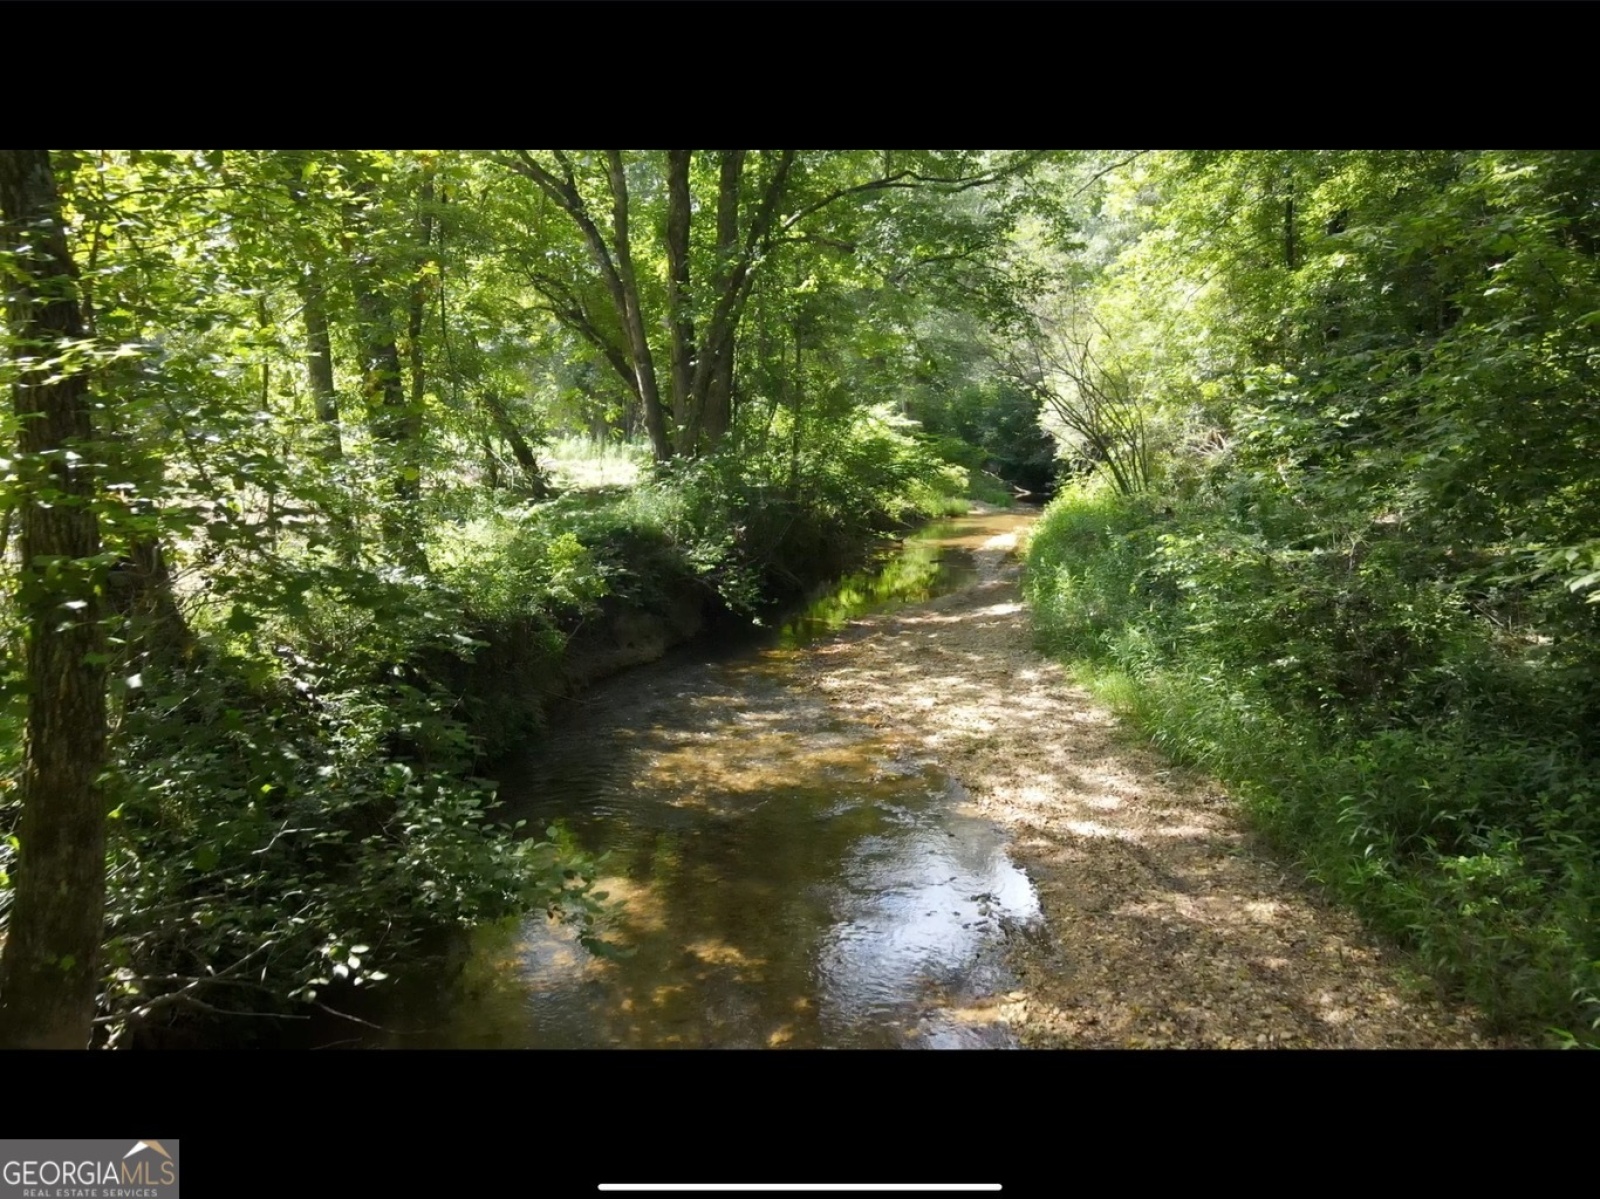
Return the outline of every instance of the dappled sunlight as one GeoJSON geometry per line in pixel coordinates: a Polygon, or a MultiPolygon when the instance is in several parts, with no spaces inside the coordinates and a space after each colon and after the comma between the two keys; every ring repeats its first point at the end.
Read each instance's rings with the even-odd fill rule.
{"type": "Polygon", "coordinates": [[[1111,827],[1095,820],[1063,820],[1060,825],[1068,832],[1076,836],[1092,838],[1100,838],[1107,837],[1130,841],[1139,841],[1143,839],[1143,834],[1129,829],[1111,827]]]}
{"type": "Polygon", "coordinates": [[[976,610],[971,614],[971,618],[980,620],[987,617],[997,617],[1014,616],[1023,611],[1025,607],[1020,603],[1003,603],[976,610]]]}
{"type": "Polygon", "coordinates": [[[1214,786],[1164,766],[1054,664],[1033,652],[1024,607],[995,541],[975,544],[981,582],[961,593],[863,622],[854,635],[813,658],[810,673],[816,692],[933,753],[966,783],[974,809],[1015,829],[1014,849],[1028,865],[1049,922],[1047,936],[1017,939],[1013,955],[1026,971],[1026,986],[993,1002],[963,1005],[943,1014],[956,1022],[1006,1021],[1030,1044],[1275,1046],[1425,1044],[1442,1035],[1470,1040],[1470,1027],[1448,1012],[1405,1003],[1348,916],[1319,907],[1293,891],[1268,859],[1256,857],[1214,786]]]}
{"type": "Polygon", "coordinates": [[[553,481],[565,489],[586,490],[633,486],[638,482],[649,459],[648,452],[639,445],[613,441],[600,441],[585,437],[567,437],[551,443],[540,457],[540,465],[553,481]]]}
{"type": "Polygon", "coordinates": [[[1054,665],[1035,654],[1008,560],[985,518],[940,530],[963,547],[977,582],[910,607],[898,599],[851,609],[871,588],[858,587],[837,634],[811,633],[718,666],[667,669],[593,698],[584,720],[557,734],[529,788],[586,846],[613,854],[602,889],[617,903],[610,934],[624,955],[602,962],[562,932],[539,928],[478,964],[496,979],[479,994],[492,1043],[525,1045],[974,1047],[990,1045],[1227,1046],[1426,1044],[1449,1020],[1415,1015],[1349,920],[1306,901],[1251,847],[1213,786],[1163,764],[1054,665]]]}
{"type": "MultiPolygon", "coordinates": [[[[982,991],[967,978],[996,978],[1003,928],[1023,927],[1038,916],[1038,897],[1005,853],[1005,837],[921,737],[894,735],[871,706],[839,705],[810,684],[806,663],[827,661],[837,642],[820,641],[809,648],[767,649],[720,663],[662,666],[587,695],[581,718],[557,727],[510,794],[527,796],[520,811],[539,827],[558,822],[588,850],[608,853],[605,877],[595,883],[614,906],[603,934],[618,954],[594,957],[569,937],[552,946],[544,928],[528,930],[516,952],[483,955],[474,968],[497,980],[454,1014],[459,1024],[483,1023],[483,1036],[510,1045],[817,1047],[1010,1043],[1002,1021],[973,1040],[960,1020],[930,1017],[930,1007],[969,1005],[982,991]]],[[[966,740],[992,738],[1004,722],[960,658],[949,658],[940,673],[903,679],[889,670],[878,685],[966,740]]],[[[909,612],[891,597],[879,612],[909,612]]]]}
{"type": "Polygon", "coordinates": [[[885,770],[883,746],[859,741],[830,744],[826,736],[810,738],[809,744],[796,745],[793,734],[745,736],[733,744],[693,747],[654,756],[629,783],[632,788],[664,797],[671,804],[713,809],[731,816],[752,810],[752,805],[790,794],[795,787],[810,787],[831,779],[869,795],[903,790],[905,772],[885,770]]]}
{"type": "Polygon", "coordinates": [[[686,945],[686,952],[706,965],[732,967],[752,975],[767,963],[765,959],[752,957],[736,946],[723,941],[708,938],[686,945]]]}
{"type": "Polygon", "coordinates": [[[1529,1037],[1600,1047],[1600,686],[1600,151],[242,150],[0,150],[4,381],[16,392],[0,524],[8,682],[0,722],[0,1040],[26,1047],[142,1048],[368,1042],[517,1047],[1435,1046],[1529,1037]]]}
{"type": "Polygon", "coordinates": [[[655,934],[666,928],[667,911],[664,900],[651,882],[620,875],[607,875],[597,879],[594,890],[607,894],[610,901],[616,905],[616,921],[625,937],[655,934]]]}

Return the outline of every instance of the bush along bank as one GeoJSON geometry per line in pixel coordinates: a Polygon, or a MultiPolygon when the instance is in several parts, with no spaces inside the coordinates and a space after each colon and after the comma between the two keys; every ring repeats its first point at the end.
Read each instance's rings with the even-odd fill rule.
{"type": "Polygon", "coordinates": [[[1428,571],[1400,525],[1382,519],[1333,539],[1278,488],[1250,476],[1183,496],[1127,497],[1101,485],[1079,485],[1052,502],[1030,540],[1026,587],[1040,641],[1177,760],[1203,767],[1230,785],[1258,826],[1379,931],[1413,948],[1434,976],[1460,989],[1503,1028],[1544,1033],[1562,1044],[1593,1037],[1600,906],[1600,778],[1588,664],[1495,635],[1450,576],[1428,571]]]}
{"type": "Polygon", "coordinates": [[[482,761],[491,762],[537,735],[550,702],[711,630],[746,628],[864,563],[872,547],[923,518],[964,507],[965,474],[881,414],[869,413],[825,439],[818,433],[800,456],[779,445],[769,455],[750,451],[670,464],[631,486],[577,491],[546,503],[507,507],[486,498],[456,523],[439,527],[430,555],[441,579],[462,596],[462,614],[478,653],[434,653],[427,665],[460,701],[459,715],[474,732],[482,761]]]}
{"type": "Polygon", "coordinates": [[[871,412],[794,452],[789,444],[665,465],[630,485],[579,490],[536,503],[501,492],[440,493],[425,534],[427,569],[404,570],[350,558],[336,543],[282,541],[275,553],[216,565],[210,590],[190,605],[185,635],[167,646],[150,629],[117,707],[107,961],[101,1031],[110,1044],[150,1046],[276,1040],[279,1024],[241,1014],[296,1016],[331,1005],[341,1010],[417,965],[446,932],[544,909],[573,922],[597,950],[592,863],[559,833],[509,827],[497,811],[492,766],[508,752],[534,746],[551,701],[710,629],[747,625],[860,562],[876,539],[948,504],[959,479],[933,452],[887,419],[871,412]]]}

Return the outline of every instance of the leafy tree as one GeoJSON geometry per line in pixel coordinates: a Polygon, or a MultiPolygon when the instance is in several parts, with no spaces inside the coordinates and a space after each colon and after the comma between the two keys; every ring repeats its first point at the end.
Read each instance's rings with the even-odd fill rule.
{"type": "Polygon", "coordinates": [[[0,203],[17,443],[9,498],[21,521],[16,601],[27,641],[22,677],[29,701],[22,767],[22,850],[0,972],[0,1044],[21,1047],[86,1047],[99,979],[97,968],[104,923],[106,817],[100,778],[106,759],[106,674],[102,559],[95,487],[97,447],[87,369],[93,363],[49,152],[0,150],[0,203]]]}
{"type": "Polygon", "coordinates": [[[1102,179],[1082,197],[1081,244],[1061,269],[1124,352],[1138,405],[1151,431],[1156,496],[1110,501],[1082,488],[1062,501],[1035,541],[1033,585],[1041,628],[1060,645],[1139,681],[1137,706],[1162,742],[1229,775],[1270,830],[1382,927],[1407,940],[1507,1025],[1576,1028],[1600,958],[1592,917],[1600,886],[1593,723],[1600,715],[1596,518],[1595,313],[1600,307],[1595,154],[1569,151],[1215,151],[1149,154],[1102,179]]]}
{"type": "Polygon", "coordinates": [[[4,607],[0,772],[0,917],[5,923],[7,1036],[32,1042],[160,1045],[192,1028],[233,1041],[389,980],[437,931],[542,909],[573,920],[592,943],[599,911],[589,861],[561,836],[521,837],[497,823],[494,756],[531,738],[581,647],[631,615],[675,619],[686,597],[756,617],[860,562],[875,537],[960,503],[964,471],[1011,460],[1011,434],[1034,423],[1027,396],[995,387],[978,366],[977,331],[1022,311],[1026,277],[1004,253],[1018,225],[1060,207],[1030,181],[1049,155],[964,151],[75,151],[33,158],[7,207],[10,326],[4,368],[18,398],[17,453],[1,494],[12,601],[4,607]],[[625,480],[595,487],[557,458],[564,431],[652,442],[587,450],[625,480]],[[38,903],[69,865],[82,906],[38,903]],[[61,1003],[32,998],[34,985],[71,991],[61,1003]],[[108,878],[103,906],[87,879],[108,878]],[[41,686],[38,669],[72,685],[41,686]]]}
{"type": "Polygon", "coordinates": [[[499,164],[536,187],[521,215],[523,272],[557,318],[589,342],[635,393],[658,460],[706,452],[717,447],[731,426],[739,336],[754,287],[785,247],[822,247],[852,253],[871,239],[863,227],[848,231],[835,219],[848,200],[858,214],[871,211],[876,197],[923,189],[948,194],[991,185],[1026,171],[1039,156],[1023,155],[986,162],[974,153],[893,152],[675,151],[636,157],[611,152],[513,151],[496,157],[499,164]],[[716,200],[697,205],[696,193],[716,200]]]}

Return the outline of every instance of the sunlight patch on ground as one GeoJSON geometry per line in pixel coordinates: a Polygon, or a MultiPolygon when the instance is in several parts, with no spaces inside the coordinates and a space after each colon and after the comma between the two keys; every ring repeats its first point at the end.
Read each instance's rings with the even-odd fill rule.
{"type": "Polygon", "coordinates": [[[617,875],[598,878],[594,890],[607,893],[608,901],[618,904],[620,921],[630,933],[654,933],[664,928],[666,921],[665,905],[652,884],[617,875]]]}
{"type": "Polygon", "coordinates": [[[1215,836],[1215,830],[1210,827],[1198,824],[1179,824],[1177,825],[1164,825],[1151,830],[1151,835],[1162,838],[1177,839],[1202,840],[1215,836]]]}
{"type": "Polygon", "coordinates": [[[758,968],[767,964],[764,959],[751,958],[736,946],[714,939],[703,939],[685,946],[686,952],[692,955],[698,960],[705,964],[732,966],[745,969],[758,968]]]}
{"type": "Polygon", "coordinates": [[[1136,843],[1142,841],[1142,836],[1133,830],[1114,828],[1098,822],[1086,820],[1069,820],[1062,822],[1062,826],[1068,831],[1078,836],[1090,838],[1112,838],[1136,843]]]}
{"type": "Polygon", "coordinates": [[[1405,999],[1350,915],[1308,901],[1280,866],[1256,851],[1216,784],[1162,760],[1034,647],[1012,566],[991,526],[977,546],[982,582],[956,594],[861,622],[852,635],[798,666],[816,692],[889,734],[930,752],[964,785],[978,812],[1013,829],[1012,852],[1037,887],[1049,931],[1012,939],[1010,957],[1026,976],[1022,990],[998,1005],[962,1003],[955,1019],[1005,1019],[1025,1044],[1042,1046],[1371,1047],[1484,1044],[1468,1013],[1405,999]]]}
{"type": "Polygon", "coordinates": [[[1019,603],[1001,603],[973,611],[970,615],[975,618],[1010,616],[1023,610],[1023,605],[1019,603]]]}
{"type": "Polygon", "coordinates": [[[595,441],[585,437],[567,437],[552,443],[538,456],[541,467],[554,482],[566,489],[590,490],[605,487],[632,487],[638,482],[650,455],[647,446],[595,441]]]}
{"type": "Polygon", "coordinates": [[[686,983],[660,985],[654,988],[651,994],[651,1002],[658,1007],[665,1006],[671,1003],[675,997],[689,991],[686,983]]]}

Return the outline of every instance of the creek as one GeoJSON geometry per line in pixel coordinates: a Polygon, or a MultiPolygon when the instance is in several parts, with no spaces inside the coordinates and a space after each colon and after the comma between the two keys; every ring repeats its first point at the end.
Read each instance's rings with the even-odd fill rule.
{"type": "Polygon", "coordinates": [[[851,619],[960,590],[978,578],[973,548],[1029,518],[1004,512],[943,521],[917,531],[863,572],[837,582],[780,627],[750,641],[695,644],[597,685],[569,704],[534,750],[501,766],[501,817],[539,829],[559,825],[591,853],[605,854],[600,885],[619,906],[606,938],[623,951],[617,956],[590,954],[567,928],[540,915],[474,933],[462,969],[398,987],[382,1020],[391,1046],[469,1048],[731,1047],[1011,1047],[1004,1023],[984,1019],[982,1000],[1013,985],[1001,959],[1005,940],[1038,920],[1038,902],[1028,878],[1009,860],[1005,834],[970,809],[962,786],[935,761],[908,751],[795,679],[797,661],[848,635],[851,619]]]}

